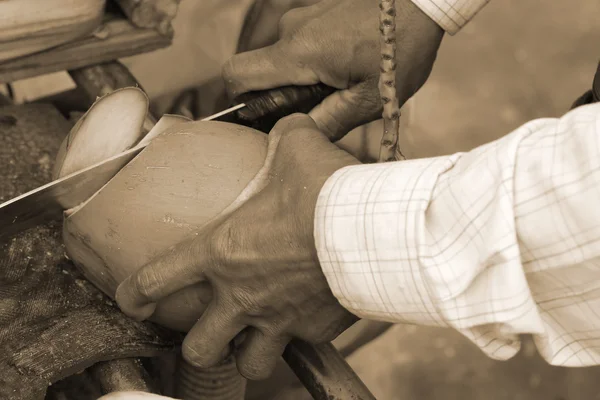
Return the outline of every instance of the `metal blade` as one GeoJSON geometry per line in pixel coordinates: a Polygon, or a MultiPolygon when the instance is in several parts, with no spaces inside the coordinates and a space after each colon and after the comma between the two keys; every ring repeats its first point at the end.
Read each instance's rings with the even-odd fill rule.
{"type": "Polygon", "coordinates": [[[111,158],[30,191],[4,203],[0,204],[0,241],[36,225],[51,220],[60,219],[64,210],[72,208],[84,202],[100,189],[138,154],[142,151],[145,146],[141,146],[129,150],[111,158]]]}
{"type": "Polygon", "coordinates": [[[231,107],[227,109],[214,114],[208,117],[201,119],[201,121],[208,121],[218,119],[218,120],[223,119],[225,119],[221,117],[225,117],[229,114],[233,113],[233,112],[246,107],[246,103],[242,103],[231,107]]]}

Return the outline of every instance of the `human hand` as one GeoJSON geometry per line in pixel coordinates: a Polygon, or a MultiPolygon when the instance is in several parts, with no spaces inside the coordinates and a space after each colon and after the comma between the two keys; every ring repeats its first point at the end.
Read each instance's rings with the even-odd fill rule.
{"type": "Polygon", "coordinates": [[[360,162],[330,142],[318,129],[313,120],[306,115],[296,114],[278,122],[269,135],[268,174],[259,173],[249,186],[255,188],[255,194],[233,211],[213,221],[195,235],[144,267],[121,284],[116,293],[116,299],[123,312],[137,319],[146,319],[151,316],[159,300],[177,291],[206,280],[212,285],[213,297],[206,311],[188,334],[183,343],[183,356],[194,365],[209,367],[221,361],[229,352],[229,343],[235,339],[241,346],[235,351],[239,372],[250,380],[267,378],[291,338],[299,338],[312,343],[330,342],[358,319],[344,309],[333,295],[319,264],[313,236],[315,209],[318,195],[326,180],[340,168],[360,162]]]}
{"type": "Polygon", "coordinates": [[[278,25],[281,18],[284,14],[292,9],[310,6],[322,0],[255,0],[252,6],[247,13],[239,38],[237,52],[243,52],[258,49],[275,43],[278,39],[278,25]]]}
{"type": "MultiPolygon", "coordinates": [[[[339,90],[327,98],[310,112],[319,129],[334,141],[341,138],[352,129],[380,117],[382,108],[378,87],[380,71],[380,44],[378,0],[323,0],[313,5],[292,9],[281,18],[279,26],[279,39],[275,44],[256,50],[235,55],[224,65],[223,74],[227,91],[232,98],[249,91],[267,89],[290,85],[309,85],[321,82],[339,90]]],[[[397,64],[396,74],[398,98],[401,106],[424,84],[430,73],[444,32],[440,27],[409,0],[396,0],[397,64]]]]}

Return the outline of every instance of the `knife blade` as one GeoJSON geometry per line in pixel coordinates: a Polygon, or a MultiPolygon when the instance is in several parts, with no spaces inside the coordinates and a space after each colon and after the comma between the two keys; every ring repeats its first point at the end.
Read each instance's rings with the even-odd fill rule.
{"type": "MultiPolygon", "coordinates": [[[[16,234],[42,223],[61,219],[64,210],[72,208],[82,203],[99,190],[149,144],[145,142],[137,146],[103,161],[37,188],[0,204],[0,242],[4,241],[16,234]]],[[[271,90],[249,93],[235,100],[232,107],[202,119],[202,121],[214,120],[235,123],[255,128],[267,133],[278,119],[295,112],[307,112],[336,89],[320,84],[315,86],[297,87],[290,86],[271,90]]]]}

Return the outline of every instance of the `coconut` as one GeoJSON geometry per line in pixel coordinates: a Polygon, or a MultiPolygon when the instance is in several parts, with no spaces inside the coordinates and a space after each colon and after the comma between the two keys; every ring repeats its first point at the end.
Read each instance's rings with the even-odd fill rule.
{"type": "Polygon", "coordinates": [[[143,136],[141,128],[148,110],[148,99],[145,93],[137,88],[124,88],[115,91],[98,99],[90,108],[77,122],[63,141],[58,152],[53,172],[53,179],[60,178],[109,158],[131,148],[140,141],[143,136]]]}
{"type": "MultiPolygon", "coordinates": [[[[71,131],[58,158],[57,177],[73,172],[139,144],[149,142],[148,146],[87,201],[73,209],[65,211],[63,236],[68,256],[90,281],[113,299],[119,283],[164,251],[194,234],[209,221],[224,213],[231,211],[264,185],[267,169],[267,135],[253,129],[229,123],[210,121],[187,121],[178,116],[164,116],[146,136],[140,140],[144,118],[147,112],[147,99],[139,89],[127,88],[113,92],[97,101],[71,131]]],[[[202,314],[212,295],[208,283],[200,283],[177,292],[159,302],[152,320],[166,327],[183,331],[189,330],[202,314]]]]}

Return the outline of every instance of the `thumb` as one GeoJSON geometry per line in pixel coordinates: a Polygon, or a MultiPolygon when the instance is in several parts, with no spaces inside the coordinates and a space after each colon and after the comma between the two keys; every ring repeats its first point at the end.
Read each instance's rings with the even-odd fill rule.
{"type": "Polygon", "coordinates": [[[381,116],[382,106],[377,87],[377,82],[375,78],[370,78],[347,89],[338,91],[329,96],[309,112],[309,114],[318,126],[319,130],[324,133],[334,142],[342,138],[353,129],[357,127],[377,119],[381,116]]]}
{"type": "Polygon", "coordinates": [[[227,92],[232,99],[242,94],[250,91],[271,89],[291,85],[311,85],[321,82],[318,75],[310,66],[299,60],[306,60],[306,57],[301,57],[300,51],[294,51],[294,46],[290,45],[285,46],[281,40],[273,45],[259,49],[234,55],[223,66],[222,74],[227,92]]]}

